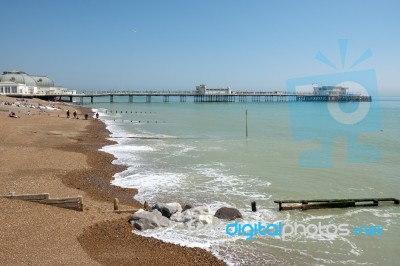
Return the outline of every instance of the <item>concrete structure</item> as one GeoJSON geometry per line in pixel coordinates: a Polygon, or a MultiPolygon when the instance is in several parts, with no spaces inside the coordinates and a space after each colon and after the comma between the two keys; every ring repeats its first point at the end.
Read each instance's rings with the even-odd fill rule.
{"type": "MultiPolygon", "coordinates": [[[[26,94],[26,86],[22,84],[18,84],[14,82],[4,81],[6,82],[0,82],[0,94],[26,94]]],[[[29,94],[33,94],[33,87],[31,91],[28,86],[28,88],[29,94]]]]}
{"type": "Polygon", "coordinates": [[[196,94],[205,95],[228,95],[232,94],[232,92],[230,88],[211,88],[211,89],[206,87],[206,85],[202,84],[203,85],[196,86],[196,94]]]}
{"type": "Polygon", "coordinates": [[[145,102],[150,103],[153,98],[162,98],[162,102],[170,102],[170,97],[176,98],[179,97],[179,102],[186,102],[188,98],[192,98],[194,103],[207,102],[288,102],[371,102],[371,96],[366,96],[349,94],[338,96],[315,95],[310,93],[304,94],[289,93],[261,92],[252,92],[236,91],[230,94],[200,94],[203,92],[195,91],[99,91],[93,92],[86,92],[72,96],[69,96],[71,101],[73,97],[80,98],[79,102],[83,104],[84,102],[84,98],[90,98],[90,103],[95,103],[94,98],[109,97],[109,102],[114,102],[114,96],[121,98],[122,95],[127,98],[130,103],[134,102],[134,98],[140,97],[145,98],[145,102]]]}
{"type": "Polygon", "coordinates": [[[55,86],[52,80],[45,76],[38,76],[30,75],[24,72],[20,71],[5,71],[0,77],[0,94],[15,95],[75,95],[77,91],[73,90],[69,90],[63,87],[55,86]]]}
{"type": "Polygon", "coordinates": [[[313,93],[314,95],[325,96],[339,96],[346,95],[347,93],[348,88],[339,86],[317,86],[313,87],[313,93]]]}

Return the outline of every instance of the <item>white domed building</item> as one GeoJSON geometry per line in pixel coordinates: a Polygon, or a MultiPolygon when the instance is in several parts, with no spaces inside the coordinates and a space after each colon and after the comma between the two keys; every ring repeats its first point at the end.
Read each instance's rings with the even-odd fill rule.
{"type": "Polygon", "coordinates": [[[52,80],[45,76],[38,76],[30,75],[24,72],[20,71],[4,71],[2,75],[0,75],[0,95],[65,95],[71,95],[76,94],[76,90],[69,90],[63,87],[55,86],[52,80]]]}

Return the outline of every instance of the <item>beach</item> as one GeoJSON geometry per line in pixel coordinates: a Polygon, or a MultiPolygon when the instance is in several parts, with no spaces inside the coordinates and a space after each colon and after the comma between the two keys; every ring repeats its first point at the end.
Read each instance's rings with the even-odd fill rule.
{"type": "Polygon", "coordinates": [[[56,103],[30,99],[26,101],[18,101],[12,98],[0,97],[0,103],[7,102],[14,105],[0,105],[0,168],[1,188],[0,195],[49,193],[54,198],[83,196],[84,211],[82,212],[24,201],[0,198],[1,213],[0,220],[2,227],[0,231],[0,265],[100,265],[225,265],[222,261],[214,257],[210,252],[197,248],[188,248],[133,234],[132,227],[128,222],[130,214],[118,214],[113,212],[113,199],[118,197],[121,209],[142,208],[142,204],[132,199],[137,189],[124,189],[110,184],[114,174],[125,170],[124,166],[111,164],[114,158],[111,154],[99,151],[101,147],[113,143],[107,139],[109,133],[102,122],[92,118],[93,114],[90,109],[74,106],[64,103],[56,103]],[[66,119],[66,110],[77,110],[79,119],[66,119]],[[12,111],[20,118],[12,118],[7,114],[12,111]],[[89,114],[89,120],[82,118],[85,113],[89,114]]]}

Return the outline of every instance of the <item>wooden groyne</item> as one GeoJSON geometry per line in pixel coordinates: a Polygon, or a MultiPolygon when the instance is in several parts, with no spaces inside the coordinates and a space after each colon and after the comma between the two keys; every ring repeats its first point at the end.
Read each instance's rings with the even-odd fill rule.
{"type": "Polygon", "coordinates": [[[362,198],[358,199],[327,199],[305,200],[277,200],[273,202],[279,204],[279,211],[286,210],[291,210],[300,209],[305,210],[310,209],[333,208],[361,207],[372,206],[378,206],[380,201],[391,202],[391,201],[395,204],[399,205],[399,199],[393,198],[362,198]],[[286,204],[291,204],[289,206],[286,204]]]}
{"type": "Polygon", "coordinates": [[[76,197],[58,198],[50,198],[50,195],[47,193],[44,193],[40,194],[36,194],[14,195],[0,195],[0,198],[4,198],[20,200],[35,202],[42,204],[50,205],[58,207],[63,208],[79,211],[83,211],[83,204],[82,197],[80,196],[76,197]]]}
{"type": "MultiPolygon", "coordinates": [[[[123,213],[134,213],[138,211],[140,209],[125,209],[121,210],[119,207],[119,200],[118,198],[114,198],[114,207],[112,212],[120,214],[123,213]]],[[[144,207],[145,211],[146,210],[147,204],[147,202],[145,202],[144,207]]],[[[107,210],[106,212],[108,212],[107,210]]]]}

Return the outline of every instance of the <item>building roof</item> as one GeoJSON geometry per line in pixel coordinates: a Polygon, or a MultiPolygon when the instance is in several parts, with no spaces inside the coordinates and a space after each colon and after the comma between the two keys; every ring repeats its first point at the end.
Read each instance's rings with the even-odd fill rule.
{"type": "Polygon", "coordinates": [[[50,87],[54,86],[54,82],[52,80],[45,76],[33,76],[21,71],[4,71],[2,75],[0,75],[0,82],[4,82],[8,81],[27,85],[25,86],[40,87],[50,87]]]}
{"type": "Polygon", "coordinates": [[[35,81],[38,87],[52,87],[54,86],[54,82],[52,80],[45,76],[31,76],[35,81]]]}

